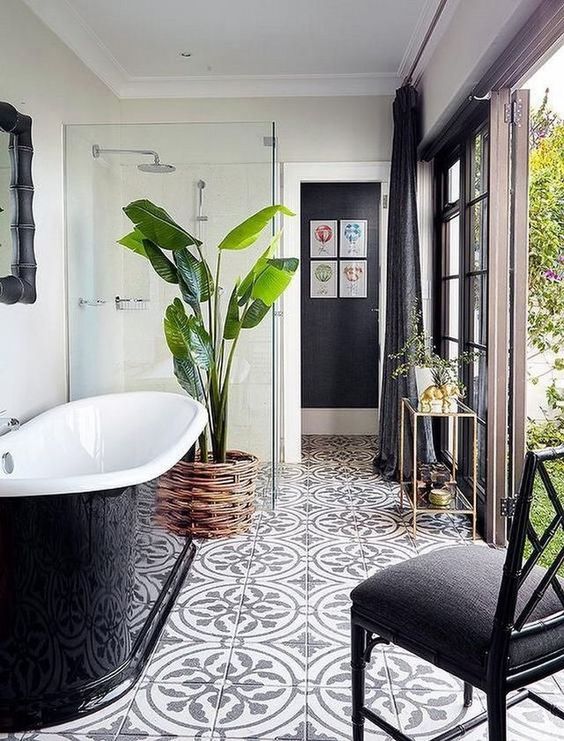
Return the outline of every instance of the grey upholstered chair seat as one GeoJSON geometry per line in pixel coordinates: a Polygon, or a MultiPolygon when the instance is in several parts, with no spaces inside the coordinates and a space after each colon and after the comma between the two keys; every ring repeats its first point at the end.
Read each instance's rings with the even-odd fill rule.
{"type": "MultiPolygon", "coordinates": [[[[491,639],[506,552],[484,547],[457,546],[418,557],[387,568],[361,583],[350,593],[355,608],[369,617],[371,622],[394,633],[394,641],[401,645],[402,638],[423,644],[434,652],[440,664],[440,657],[462,666],[471,665],[480,673],[485,671],[487,653],[491,639]]],[[[564,651],[564,625],[537,633],[512,639],[510,662],[513,667],[557,651],[564,651]]],[[[550,588],[530,619],[541,619],[562,610],[562,603],[550,588]]],[[[536,567],[519,592],[519,604],[524,605],[546,572],[542,568],[536,567]]]]}

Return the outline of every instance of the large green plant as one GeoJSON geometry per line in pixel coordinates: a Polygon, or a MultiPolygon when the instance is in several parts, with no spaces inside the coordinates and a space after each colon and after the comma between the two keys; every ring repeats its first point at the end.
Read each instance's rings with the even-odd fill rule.
{"type": "Polygon", "coordinates": [[[214,275],[202,251],[201,242],[176,223],[164,209],[147,200],[136,200],[123,209],[134,225],[134,230],[119,240],[120,244],[148,260],[158,275],[167,282],[178,285],[181,298],[176,298],[166,309],[164,323],[166,341],[174,359],[174,372],[181,386],[193,397],[205,404],[208,412],[208,428],[199,439],[201,460],[208,460],[208,441],[211,441],[212,460],[217,463],[225,462],[227,441],[229,388],[233,361],[241,331],[256,327],[265,317],[289,284],[300,263],[297,258],[276,258],[275,252],[280,236],[276,235],[245,277],[237,280],[230,293],[225,318],[221,317],[220,306],[221,264],[223,252],[243,250],[255,243],[277,214],[295,215],[283,205],[269,206],[256,213],[229,232],[217,247],[214,275]]]}

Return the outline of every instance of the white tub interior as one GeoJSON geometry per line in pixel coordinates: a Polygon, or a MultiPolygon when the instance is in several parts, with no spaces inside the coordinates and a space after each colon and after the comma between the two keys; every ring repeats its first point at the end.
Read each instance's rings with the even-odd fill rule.
{"type": "Polygon", "coordinates": [[[103,490],[150,480],[162,474],[178,461],[196,440],[206,423],[206,412],[199,403],[183,395],[161,392],[127,392],[93,397],[69,403],[48,411],[22,426],[19,430],[0,437],[0,457],[9,452],[13,463],[13,471],[9,474],[0,466],[0,495],[21,495],[103,490]]]}

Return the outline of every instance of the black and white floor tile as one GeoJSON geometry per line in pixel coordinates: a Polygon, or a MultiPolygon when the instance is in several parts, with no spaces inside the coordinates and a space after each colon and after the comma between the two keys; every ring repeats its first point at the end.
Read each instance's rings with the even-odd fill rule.
{"type": "MultiPolygon", "coordinates": [[[[374,437],[308,436],[304,440],[302,465],[282,465],[276,510],[269,508],[270,496],[264,495],[251,532],[228,540],[199,543],[197,557],[138,688],[102,711],[77,722],[36,733],[23,734],[24,740],[51,741],[124,741],[142,740],[209,741],[350,741],[349,591],[362,579],[391,564],[443,547],[473,547],[469,520],[462,516],[421,516],[418,520],[418,538],[413,538],[410,514],[400,512],[398,489],[378,477],[373,471],[374,437]]],[[[403,732],[417,739],[430,738],[484,709],[484,697],[476,691],[472,708],[463,709],[461,682],[396,647],[376,647],[367,675],[367,703],[403,732]]],[[[563,724],[536,706],[526,703],[509,711],[510,741],[550,741],[564,738],[563,724]]],[[[564,672],[536,687],[550,701],[564,707],[564,672]]],[[[366,740],[385,741],[388,736],[366,723],[366,740]]],[[[487,741],[485,726],[465,736],[470,741],[487,741]]]]}

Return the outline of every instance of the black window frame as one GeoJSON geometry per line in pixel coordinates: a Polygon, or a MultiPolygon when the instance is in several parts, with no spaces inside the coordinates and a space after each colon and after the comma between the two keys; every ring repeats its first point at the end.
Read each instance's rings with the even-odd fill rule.
{"type": "MultiPolygon", "coordinates": [[[[455,343],[459,350],[483,352],[484,360],[480,376],[487,385],[488,344],[487,339],[488,313],[489,223],[488,213],[490,190],[489,145],[489,107],[472,118],[461,132],[438,152],[434,160],[434,180],[435,224],[433,286],[433,338],[437,351],[446,358],[450,343],[455,343]],[[488,144],[482,151],[482,162],[485,169],[485,189],[477,195],[472,190],[472,148],[476,137],[481,134],[488,144]],[[480,245],[485,244],[486,252],[477,269],[475,264],[474,244],[471,233],[473,208],[480,203],[486,204],[482,207],[480,245]],[[453,280],[458,280],[458,324],[456,337],[450,332],[449,321],[448,287],[453,280]],[[451,273],[448,234],[448,224],[458,217],[458,273],[451,273]],[[479,312],[481,329],[479,341],[474,337],[474,315],[472,297],[473,284],[478,277],[482,285],[479,312]],[[448,201],[449,169],[460,161],[458,201],[448,201]]],[[[485,501],[487,486],[485,459],[487,440],[487,386],[484,386],[481,409],[477,410],[480,441],[478,449],[480,471],[477,483],[479,522],[483,527],[485,501]]],[[[463,423],[460,427],[458,463],[458,483],[460,487],[467,494],[471,493],[472,477],[471,466],[472,438],[469,425],[463,423]]],[[[448,442],[448,420],[437,420],[433,427],[435,447],[438,457],[446,463],[452,463],[448,442]]],[[[461,366],[460,379],[466,388],[466,404],[473,409],[473,365],[461,366]]]]}

